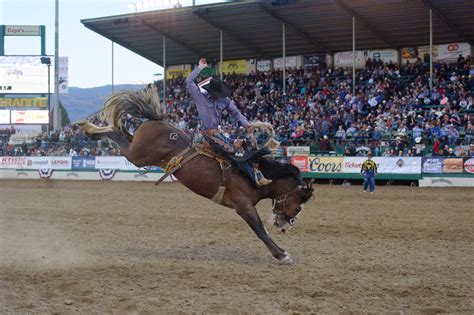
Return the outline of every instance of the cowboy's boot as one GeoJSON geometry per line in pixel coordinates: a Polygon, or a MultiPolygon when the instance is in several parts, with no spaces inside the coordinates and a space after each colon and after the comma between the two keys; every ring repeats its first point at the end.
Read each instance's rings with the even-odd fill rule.
{"type": "Polygon", "coordinates": [[[270,184],[272,181],[273,180],[266,179],[263,174],[262,174],[260,170],[256,169],[254,169],[255,178],[255,182],[256,182],[258,186],[262,186],[270,184]]]}

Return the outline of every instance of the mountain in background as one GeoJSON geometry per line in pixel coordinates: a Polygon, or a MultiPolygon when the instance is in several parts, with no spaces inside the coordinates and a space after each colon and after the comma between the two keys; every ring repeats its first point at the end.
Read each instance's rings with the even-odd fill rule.
{"type": "MultiPolygon", "coordinates": [[[[62,104],[67,111],[72,122],[85,118],[99,111],[103,106],[106,97],[111,94],[112,90],[111,85],[97,87],[87,88],[69,87],[69,94],[62,94],[60,98],[62,104]]],[[[122,85],[114,85],[114,91],[127,90],[137,90],[145,87],[145,85],[124,84],[122,85]]]]}

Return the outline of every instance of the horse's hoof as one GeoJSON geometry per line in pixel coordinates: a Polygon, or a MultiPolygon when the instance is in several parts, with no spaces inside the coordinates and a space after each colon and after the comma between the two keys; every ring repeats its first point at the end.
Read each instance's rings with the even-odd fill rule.
{"type": "Polygon", "coordinates": [[[279,260],[279,264],[284,265],[292,265],[294,261],[293,260],[291,256],[287,254],[285,257],[279,260]]]}

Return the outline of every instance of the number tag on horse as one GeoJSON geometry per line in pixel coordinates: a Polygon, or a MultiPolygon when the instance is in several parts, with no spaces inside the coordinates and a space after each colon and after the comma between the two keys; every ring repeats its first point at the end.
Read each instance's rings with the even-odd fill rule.
{"type": "Polygon", "coordinates": [[[170,140],[176,141],[178,138],[178,134],[176,133],[170,133],[170,140]]]}

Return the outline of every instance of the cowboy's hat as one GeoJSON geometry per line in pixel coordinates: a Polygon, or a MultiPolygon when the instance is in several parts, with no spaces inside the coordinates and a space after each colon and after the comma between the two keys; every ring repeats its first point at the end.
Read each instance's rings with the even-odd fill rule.
{"type": "Polygon", "coordinates": [[[228,97],[231,95],[231,90],[229,86],[224,82],[218,79],[214,78],[212,78],[208,83],[201,86],[204,89],[210,93],[210,94],[219,98],[223,98],[228,97]]]}

